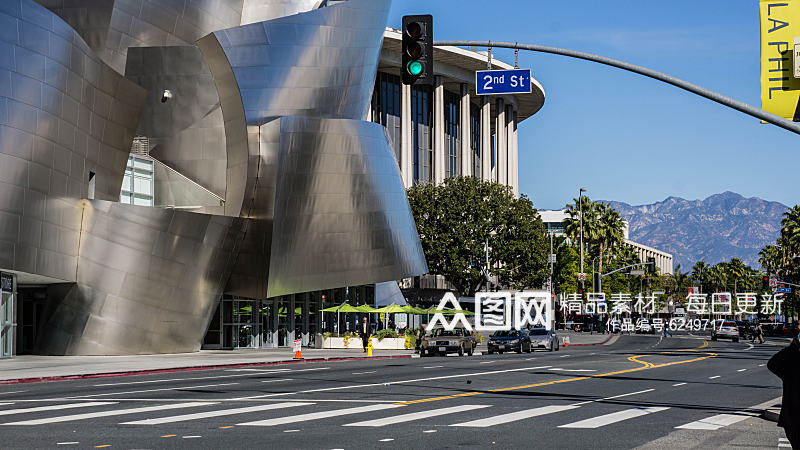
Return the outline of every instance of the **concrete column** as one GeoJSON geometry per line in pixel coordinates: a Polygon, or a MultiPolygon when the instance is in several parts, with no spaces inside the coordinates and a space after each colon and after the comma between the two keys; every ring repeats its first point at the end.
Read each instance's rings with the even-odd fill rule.
{"type": "Polygon", "coordinates": [[[507,184],[507,154],[507,134],[506,111],[504,100],[498,97],[496,108],[496,152],[495,179],[498,183],[507,184]]]}
{"type": "Polygon", "coordinates": [[[481,116],[481,171],[480,178],[485,181],[491,181],[491,103],[488,96],[482,97],[481,116]]]}
{"type": "Polygon", "coordinates": [[[399,165],[401,172],[402,179],[406,188],[412,186],[413,182],[413,166],[412,143],[413,145],[412,132],[411,103],[411,87],[407,85],[401,85],[401,140],[400,144],[401,148],[399,165]]]}
{"type": "Polygon", "coordinates": [[[461,147],[460,151],[461,165],[461,175],[466,176],[472,175],[472,156],[470,142],[470,101],[469,86],[466,84],[461,84],[460,123],[460,137],[461,147]]]}
{"type": "Polygon", "coordinates": [[[440,75],[435,77],[434,98],[433,104],[434,110],[434,128],[433,132],[434,158],[433,165],[434,181],[437,185],[443,183],[446,171],[444,166],[447,162],[447,150],[445,146],[444,100],[444,92],[443,79],[440,75]]]}
{"type": "Polygon", "coordinates": [[[516,109],[513,113],[513,132],[512,134],[513,138],[512,140],[513,144],[512,149],[514,164],[511,172],[513,176],[513,180],[514,192],[517,197],[520,193],[519,186],[519,162],[518,139],[518,130],[517,113],[516,109]]]}

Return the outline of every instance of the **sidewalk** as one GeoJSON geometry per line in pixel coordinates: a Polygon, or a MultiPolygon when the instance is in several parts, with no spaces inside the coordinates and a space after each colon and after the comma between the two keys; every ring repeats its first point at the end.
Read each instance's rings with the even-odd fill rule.
{"type": "MultiPolygon", "coordinates": [[[[198,370],[217,367],[235,367],[333,361],[367,359],[366,354],[361,349],[345,350],[303,349],[303,360],[294,360],[291,348],[277,349],[246,349],[230,351],[218,350],[205,350],[193,353],[117,356],[45,356],[23,355],[10,359],[0,359],[0,384],[6,384],[41,381],[51,381],[68,378],[103,377],[103,376],[183,370],[198,370]]],[[[410,358],[414,354],[413,350],[373,351],[373,359],[410,358]]]]}

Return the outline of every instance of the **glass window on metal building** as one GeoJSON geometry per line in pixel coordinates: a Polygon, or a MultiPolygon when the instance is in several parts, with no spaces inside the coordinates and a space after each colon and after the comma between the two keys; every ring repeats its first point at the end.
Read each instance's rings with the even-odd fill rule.
{"type": "Polygon", "coordinates": [[[389,141],[398,162],[400,161],[401,131],[401,80],[399,76],[382,72],[378,72],[373,92],[372,103],[372,121],[381,124],[386,128],[389,141]]]}
{"type": "Polygon", "coordinates": [[[481,122],[480,107],[471,103],[470,110],[470,144],[471,152],[470,152],[472,159],[471,164],[472,176],[480,178],[481,174],[481,138],[480,134],[481,126],[481,122]]]}
{"type": "Polygon", "coordinates": [[[445,90],[444,95],[444,108],[445,146],[447,150],[448,160],[446,164],[446,177],[454,177],[460,175],[459,156],[461,143],[460,138],[460,95],[445,90]]]}
{"type": "Polygon", "coordinates": [[[429,183],[433,181],[433,124],[432,91],[429,86],[413,86],[411,93],[412,144],[413,168],[414,184],[429,183]]]}
{"type": "Polygon", "coordinates": [[[123,203],[144,206],[154,206],[154,200],[153,184],[154,174],[154,164],[152,160],[144,156],[130,155],[124,176],[120,194],[120,202],[123,203]]]}

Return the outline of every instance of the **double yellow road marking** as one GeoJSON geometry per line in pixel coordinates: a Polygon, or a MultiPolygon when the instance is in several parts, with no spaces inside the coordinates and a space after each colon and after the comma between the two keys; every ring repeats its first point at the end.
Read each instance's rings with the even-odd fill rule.
{"type": "Polygon", "coordinates": [[[490,393],[494,393],[532,388],[576,381],[605,377],[627,373],[664,367],[701,361],[718,356],[717,354],[709,352],[699,352],[697,351],[708,346],[708,342],[704,341],[703,345],[695,349],[687,349],[674,351],[662,352],[656,353],[663,355],[671,355],[682,352],[695,352],[705,355],[696,358],[659,364],[639,360],[656,354],[649,354],[632,356],[627,358],[629,361],[641,364],[641,366],[629,369],[564,379],[511,387],[494,389],[483,391],[476,391],[444,396],[421,399],[395,403],[395,404],[402,405],[421,403],[473,396],[490,393]]]}

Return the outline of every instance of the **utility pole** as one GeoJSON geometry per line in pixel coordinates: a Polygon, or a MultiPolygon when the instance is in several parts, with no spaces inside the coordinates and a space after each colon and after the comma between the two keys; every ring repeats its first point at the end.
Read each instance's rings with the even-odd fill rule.
{"type": "Polygon", "coordinates": [[[580,273],[584,273],[584,257],[583,226],[582,200],[582,195],[586,190],[586,188],[582,187],[579,190],[579,204],[580,226],[580,273]]]}

